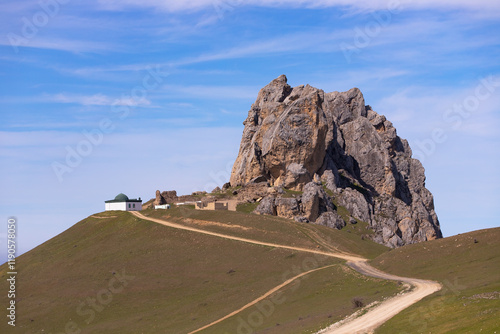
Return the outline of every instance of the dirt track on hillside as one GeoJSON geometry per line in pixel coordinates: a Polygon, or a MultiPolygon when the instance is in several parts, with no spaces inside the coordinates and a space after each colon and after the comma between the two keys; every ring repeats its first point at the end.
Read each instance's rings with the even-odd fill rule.
{"type": "Polygon", "coordinates": [[[366,259],[357,256],[339,252],[335,253],[314,250],[305,248],[295,247],[271,243],[263,242],[255,240],[238,237],[215,232],[212,232],[192,227],[182,225],[155,218],[148,217],[143,215],[137,211],[131,211],[129,212],[141,219],[148,220],[167,226],[183,230],[195,232],[208,235],[220,237],[226,239],[238,241],[253,244],[286,249],[318,254],[343,259],[347,261],[357,262],[360,261],[366,261],[366,259]]]}
{"type": "Polygon", "coordinates": [[[335,266],[336,265],[329,265],[311,270],[302,273],[296,276],[289,279],[283,283],[275,287],[251,302],[223,317],[209,324],[195,330],[187,334],[193,334],[203,330],[231,317],[254,305],[268,297],[279,290],[295,281],[300,278],[313,272],[314,272],[335,266]]]}
{"type": "Polygon", "coordinates": [[[358,272],[364,275],[379,278],[404,282],[409,284],[415,287],[409,292],[403,293],[384,301],[376,306],[360,317],[354,318],[348,318],[333,325],[317,333],[318,334],[335,334],[372,333],[375,329],[400,312],[425,297],[441,289],[441,285],[437,282],[426,280],[402,277],[397,276],[385,273],[371,266],[365,262],[348,262],[347,264],[358,272]]]}
{"type": "MultiPolygon", "coordinates": [[[[338,252],[326,252],[303,248],[270,243],[227,235],[220,233],[213,232],[169,222],[159,219],[147,217],[136,211],[131,213],[141,219],[147,220],[174,228],[218,237],[247,243],[266,246],[293,250],[324,255],[338,258],[346,260],[348,265],[355,270],[364,275],[384,279],[404,282],[414,286],[411,291],[396,296],[386,300],[370,309],[366,313],[359,317],[347,318],[317,333],[318,334],[339,334],[372,333],[375,329],[400,312],[425,297],[441,289],[441,285],[433,281],[418,279],[395,276],[381,271],[371,266],[367,263],[367,259],[354,255],[338,252]]],[[[295,277],[290,280],[274,288],[262,296],[226,316],[190,333],[194,333],[200,331],[226,319],[251,306],[287,285],[299,277],[295,277]]],[[[303,272],[300,276],[307,274],[303,272]]]]}

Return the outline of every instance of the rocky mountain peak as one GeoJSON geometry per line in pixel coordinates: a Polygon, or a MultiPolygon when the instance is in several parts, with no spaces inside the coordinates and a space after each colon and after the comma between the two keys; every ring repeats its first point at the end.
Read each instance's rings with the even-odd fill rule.
{"type": "Polygon", "coordinates": [[[376,232],[373,240],[392,247],[442,237],[431,194],[425,187],[424,169],[419,161],[411,157],[412,153],[407,141],[399,137],[392,123],[366,105],[363,95],[357,87],[345,92],[326,92],[308,85],[290,87],[284,74],[261,89],[244,122],[244,128],[239,153],[233,167],[230,182],[232,186],[244,186],[256,181],[266,181],[270,187],[277,187],[304,193],[297,198],[285,200],[279,191],[273,193],[257,208],[257,212],[292,217],[299,221],[314,222],[338,228],[343,227],[342,220],[351,222],[364,221],[376,232]],[[348,209],[349,217],[338,218],[338,205],[348,209]]]}

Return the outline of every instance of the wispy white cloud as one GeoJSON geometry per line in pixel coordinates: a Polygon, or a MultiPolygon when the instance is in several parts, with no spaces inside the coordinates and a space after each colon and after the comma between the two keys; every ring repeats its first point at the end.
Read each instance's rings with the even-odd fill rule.
{"type": "Polygon", "coordinates": [[[100,53],[120,49],[120,47],[116,45],[112,45],[111,43],[105,43],[93,41],[75,40],[56,38],[46,38],[42,37],[26,38],[19,35],[13,38],[11,34],[10,40],[8,35],[3,35],[0,39],[0,45],[15,47],[16,49],[24,47],[31,48],[46,49],[70,52],[73,53],[100,53]]]}
{"type": "MultiPolygon", "coordinates": [[[[476,36],[472,38],[462,38],[473,25],[465,16],[459,15],[456,17],[444,20],[431,17],[409,19],[403,22],[392,23],[385,27],[365,45],[354,52],[354,56],[369,61],[390,59],[406,63],[409,58],[416,64],[420,64],[427,62],[430,56],[433,60],[433,65],[445,66],[481,62],[480,55],[473,57],[449,57],[457,52],[466,52],[471,49],[499,45],[498,38],[486,35],[476,36]],[[419,41],[418,48],[408,42],[413,40],[419,41]],[[450,32],[450,27],[457,28],[450,32]]],[[[187,66],[224,60],[274,56],[281,54],[299,53],[310,54],[342,52],[342,45],[351,44],[356,49],[354,41],[358,27],[330,30],[323,28],[284,34],[265,39],[261,38],[250,40],[214,51],[205,51],[196,56],[187,56],[160,63],[138,63],[93,67],[85,67],[73,69],[59,69],[68,74],[86,77],[103,76],[111,76],[115,73],[137,71],[142,71],[159,66],[166,72],[177,73],[187,66]]],[[[367,71],[368,77],[373,77],[373,71],[367,71]]]]}
{"type": "Polygon", "coordinates": [[[41,99],[47,102],[64,103],[78,104],[86,106],[90,106],[94,105],[99,106],[110,106],[114,105],[135,106],[148,106],[152,104],[147,98],[136,99],[129,97],[114,98],[106,95],[101,94],[87,95],[81,95],[60,93],[53,95],[44,95],[41,99]]]}
{"type": "Polygon", "coordinates": [[[497,117],[487,116],[483,116],[479,119],[473,119],[469,121],[464,123],[457,131],[463,135],[468,136],[472,136],[488,138],[498,138],[498,130],[500,127],[500,122],[497,117]]]}
{"type": "Polygon", "coordinates": [[[259,87],[245,86],[232,86],[198,85],[189,86],[173,85],[165,85],[162,89],[166,94],[178,97],[187,97],[192,98],[196,97],[200,98],[217,99],[255,99],[260,88],[259,87]]]}
{"type": "Polygon", "coordinates": [[[78,127],[82,127],[82,122],[24,122],[20,123],[16,123],[8,124],[6,128],[13,129],[37,129],[35,130],[44,129],[69,129],[78,127]]]}
{"type": "Polygon", "coordinates": [[[206,53],[196,57],[184,59],[173,64],[176,65],[186,65],[213,61],[251,57],[278,54],[282,53],[299,52],[311,53],[318,52],[330,52],[340,49],[336,42],[341,41],[348,29],[335,30],[335,31],[315,30],[297,33],[283,35],[265,40],[261,40],[248,41],[243,44],[232,47],[212,53],[206,53]]]}
{"type": "MultiPolygon", "coordinates": [[[[284,35],[275,38],[247,41],[243,44],[230,47],[213,52],[204,52],[197,56],[186,57],[166,62],[158,63],[142,63],[126,64],[102,67],[85,67],[73,69],[58,69],[68,74],[80,76],[89,77],[104,73],[138,71],[143,71],[149,68],[161,68],[163,72],[169,72],[176,73],[183,71],[182,67],[185,66],[216,61],[234,59],[238,59],[296,52],[314,53],[331,52],[339,49],[338,42],[351,30],[346,30],[324,31],[309,31],[284,35]]],[[[234,74],[234,71],[206,71],[201,74],[234,74]]]]}
{"type": "MultiPolygon", "coordinates": [[[[101,8],[109,10],[123,10],[135,7],[148,7],[171,12],[188,11],[197,11],[209,8],[235,8],[241,6],[282,7],[290,8],[291,7],[322,8],[339,6],[349,8],[355,10],[372,11],[390,8],[394,1],[384,0],[257,0],[237,1],[215,0],[184,0],[174,1],[152,0],[98,0],[101,8]]],[[[484,0],[471,1],[467,0],[399,0],[400,9],[462,9],[480,12],[486,12],[500,9],[500,3],[496,1],[484,0]]]]}
{"type": "MultiPolygon", "coordinates": [[[[118,18],[110,20],[104,20],[68,15],[58,14],[57,18],[51,21],[51,28],[61,33],[68,29],[93,29],[98,30],[92,27],[112,29],[117,29],[125,24],[133,26],[127,28],[135,31],[144,30],[159,36],[182,36],[183,30],[191,34],[204,27],[218,21],[217,8],[221,7],[225,10],[242,6],[323,8],[330,7],[341,7],[356,11],[371,11],[387,9],[393,1],[385,0],[324,0],[320,1],[310,0],[259,0],[237,1],[215,0],[189,0],[173,1],[151,0],[105,0],[97,0],[100,9],[111,10],[126,10],[139,7],[176,12],[196,12],[203,11],[201,19],[197,23],[187,24],[174,20],[167,20],[163,25],[142,27],[142,23],[148,24],[140,20],[141,24],[125,22],[118,18]]],[[[500,15],[500,2],[485,0],[472,1],[464,0],[400,0],[398,10],[417,9],[465,10],[469,21],[477,17],[482,19],[486,16],[500,15]]],[[[47,38],[40,35],[23,41],[19,46],[24,47],[48,49],[80,53],[91,52],[96,53],[114,51],[127,48],[124,46],[114,45],[97,41],[66,39],[62,37],[47,38]]],[[[275,52],[283,52],[292,51],[297,49],[296,41],[283,39],[281,44],[278,40],[251,45],[247,47],[243,46],[230,50],[224,58],[221,54],[205,54],[197,58],[186,60],[194,62],[236,58],[250,54],[262,54],[266,51],[275,52]]],[[[15,22],[17,27],[20,16],[31,17],[30,9],[41,11],[40,6],[22,2],[4,12],[0,17],[10,23],[4,29],[13,29],[8,27],[15,22]]],[[[11,41],[3,34],[0,38],[0,45],[11,45],[11,41]]],[[[328,40],[320,44],[309,43],[316,50],[327,45],[328,40]]],[[[95,7],[88,5],[87,11],[96,11],[95,7]]],[[[307,39],[299,42],[299,46],[307,44],[307,39]]]]}
{"type": "Polygon", "coordinates": [[[333,91],[348,90],[354,87],[369,89],[375,89],[382,83],[384,83],[395,78],[414,75],[411,70],[387,67],[381,67],[369,70],[363,69],[340,72],[333,76],[329,73],[318,73],[314,74],[319,78],[313,83],[316,87],[321,88],[326,91],[333,91]]]}
{"type": "Polygon", "coordinates": [[[0,12],[6,15],[10,15],[15,14],[21,12],[25,12],[30,10],[36,7],[38,7],[36,3],[32,1],[28,1],[18,0],[20,1],[10,2],[4,2],[0,3],[0,12]]]}

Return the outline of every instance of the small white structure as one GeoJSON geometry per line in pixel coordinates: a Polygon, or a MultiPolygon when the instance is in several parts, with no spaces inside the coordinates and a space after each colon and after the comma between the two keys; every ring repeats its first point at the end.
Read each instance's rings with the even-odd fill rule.
{"type": "Polygon", "coordinates": [[[116,199],[105,201],[105,211],[138,211],[142,210],[142,202],[141,198],[137,199],[129,199],[125,194],[121,193],[114,198],[116,199]]]}
{"type": "Polygon", "coordinates": [[[170,205],[168,204],[165,204],[161,205],[155,205],[155,209],[170,209],[170,205]]]}

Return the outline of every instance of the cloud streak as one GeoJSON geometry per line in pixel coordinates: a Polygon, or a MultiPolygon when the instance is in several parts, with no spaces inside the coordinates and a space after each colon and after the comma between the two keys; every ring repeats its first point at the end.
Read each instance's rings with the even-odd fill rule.
{"type": "Polygon", "coordinates": [[[7,46],[12,46],[29,48],[46,49],[70,52],[73,53],[101,53],[119,49],[118,46],[107,43],[102,43],[93,41],[75,40],[56,38],[44,38],[38,37],[31,39],[23,38],[10,41],[4,37],[0,41],[0,45],[7,46]]]}
{"type": "Polygon", "coordinates": [[[210,8],[216,9],[217,5],[221,8],[228,7],[248,6],[298,8],[317,8],[342,7],[357,11],[373,11],[386,9],[394,3],[399,3],[402,9],[454,9],[488,13],[489,12],[500,9],[500,3],[496,1],[484,0],[471,1],[467,0],[401,0],[396,2],[385,0],[250,0],[244,1],[184,0],[174,1],[152,0],[97,0],[102,9],[111,10],[123,10],[140,7],[152,8],[172,12],[178,12],[185,11],[189,12],[198,11],[210,8]]]}
{"type": "MultiPolygon", "coordinates": [[[[395,62],[406,63],[411,58],[415,60],[415,64],[419,63],[428,66],[428,58],[432,57],[434,63],[442,69],[458,62],[460,66],[481,62],[480,55],[463,58],[451,57],[458,52],[466,52],[472,48],[487,47],[498,45],[498,40],[495,36],[474,35],[473,39],[464,39],[465,34],[472,34],[471,30],[474,26],[466,16],[459,15],[450,19],[440,20],[431,17],[423,19],[419,17],[402,22],[392,23],[385,28],[365,46],[354,54],[355,58],[370,62],[391,60],[395,62]],[[422,41],[422,36],[426,37],[417,47],[409,41],[422,41]],[[450,26],[456,27],[450,32],[450,26]]],[[[97,75],[111,76],[126,72],[141,71],[151,67],[160,66],[174,73],[181,68],[199,64],[229,60],[273,56],[292,53],[315,54],[342,53],[341,44],[352,44],[356,37],[356,28],[328,29],[323,28],[283,34],[266,38],[253,39],[224,48],[213,51],[202,51],[196,56],[186,55],[159,63],[137,63],[95,67],[86,67],[74,69],[58,69],[67,74],[84,77],[93,77],[97,75]]]]}
{"type": "Polygon", "coordinates": [[[124,106],[148,106],[152,103],[147,99],[144,98],[140,99],[135,99],[131,97],[113,98],[106,95],[101,94],[87,95],[80,95],[60,93],[53,95],[47,95],[41,99],[47,102],[61,103],[74,104],[79,104],[85,106],[111,106],[115,105],[124,106]]]}
{"type": "Polygon", "coordinates": [[[247,99],[254,100],[260,88],[259,87],[241,86],[214,86],[208,85],[204,86],[200,85],[191,86],[171,85],[167,85],[162,88],[167,94],[179,97],[196,98],[194,97],[212,99],[247,99]]]}

